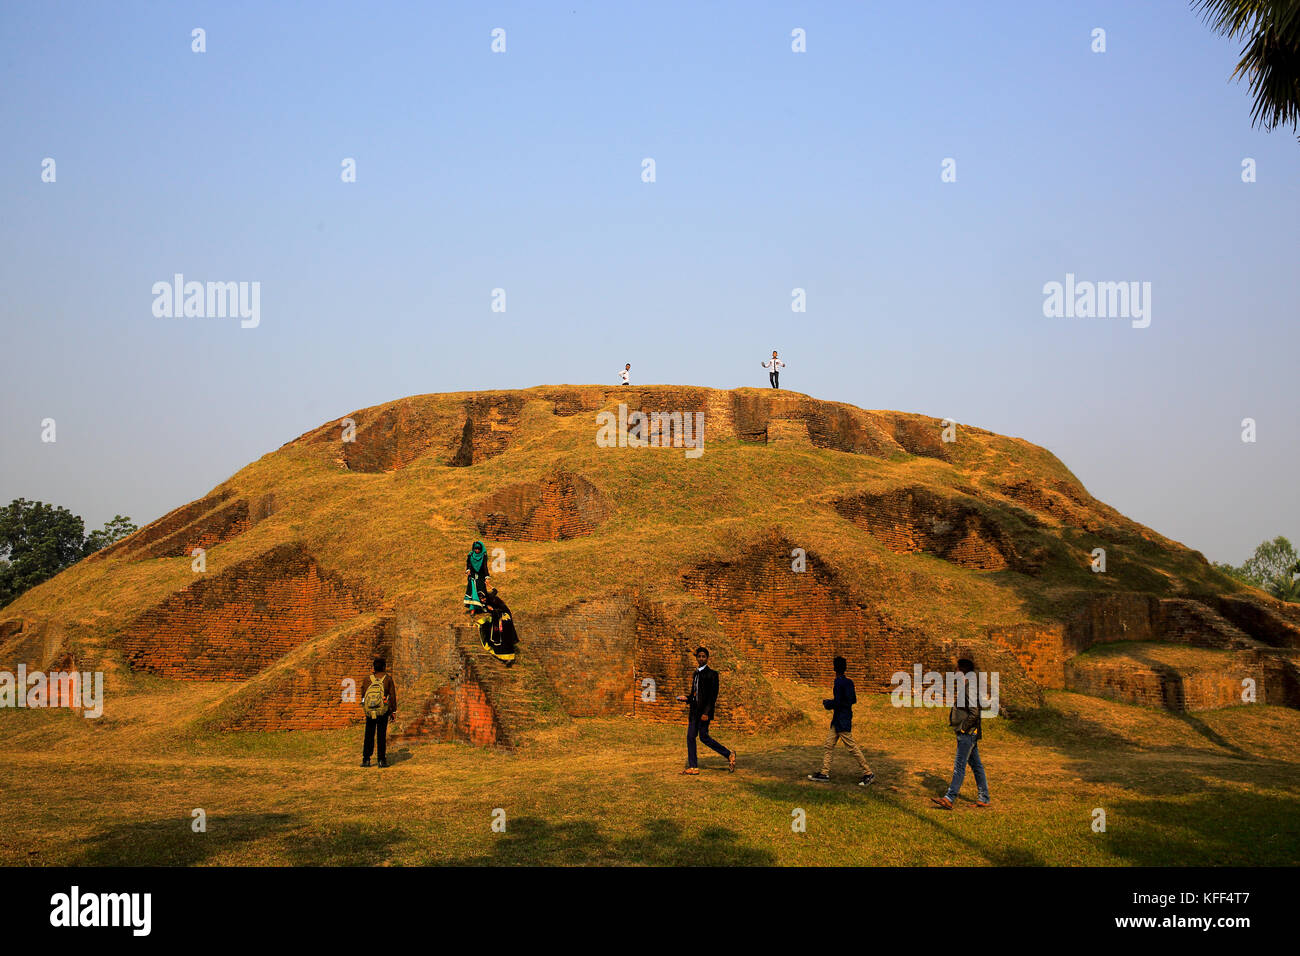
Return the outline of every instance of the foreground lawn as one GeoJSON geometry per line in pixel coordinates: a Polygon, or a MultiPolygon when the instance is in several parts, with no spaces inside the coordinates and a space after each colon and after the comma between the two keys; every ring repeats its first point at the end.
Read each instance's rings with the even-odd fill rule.
{"type": "Polygon", "coordinates": [[[390,751],[390,769],[359,768],[360,731],[218,735],[178,734],[166,714],[210,691],[190,684],[120,701],[114,715],[92,722],[67,713],[7,711],[0,713],[0,859],[3,865],[582,865],[639,864],[662,865],[1290,865],[1300,860],[1300,781],[1300,712],[1258,705],[1182,717],[1065,693],[1049,694],[1049,708],[1027,718],[989,720],[982,745],[995,807],[975,809],[971,774],[955,811],[931,809],[928,797],[943,791],[952,768],[953,742],[938,711],[895,710],[883,696],[858,706],[854,731],[879,777],[870,791],[854,786],[856,768],[842,747],[837,753],[830,787],[803,780],[820,765],[820,743],[827,719],[812,688],[785,688],[808,719],[771,736],[734,736],[723,723],[715,735],[740,752],[739,773],[728,774],[720,757],[702,749],[702,776],[683,778],[684,727],[616,719],[575,721],[534,740],[517,752],[486,751],[459,744],[398,742],[390,751]],[[207,831],[192,832],[192,810],[206,812],[207,831]],[[1106,812],[1106,832],[1093,832],[1096,809],[1106,812]],[[807,831],[792,831],[795,810],[803,810],[807,831]],[[496,809],[504,810],[505,832],[492,830],[496,809]]]}

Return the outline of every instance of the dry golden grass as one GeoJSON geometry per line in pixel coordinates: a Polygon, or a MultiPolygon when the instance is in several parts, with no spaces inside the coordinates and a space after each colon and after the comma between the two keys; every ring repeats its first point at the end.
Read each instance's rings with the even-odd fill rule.
{"type": "Polygon", "coordinates": [[[928,805],[950,775],[954,742],[939,711],[894,709],[884,695],[873,695],[858,706],[854,731],[880,779],[867,792],[853,785],[856,768],[842,747],[836,754],[832,786],[808,783],[803,776],[819,767],[824,720],[819,689],[781,682],[777,690],[808,718],[778,733],[739,737],[722,724],[715,735],[740,753],[740,772],[729,775],[717,755],[701,750],[702,776],[682,777],[684,727],[621,719],[581,720],[542,733],[520,752],[487,751],[460,744],[395,744],[390,769],[358,768],[360,731],[213,735],[176,731],[172,713],[192,710],[220,688],[158,681],[122,699],[97,723],[67,713],[8,711],[1,714],[0,864],[323,865],[505,864],[786,865],[1142,865],[1293,864],[1300,856],[1300,760],[1294,751],[1300,712],[1261,705],[1183,716],[1063,693],[1051,693],[1048,709],[1016,721],[988,720],[983,750],[995,806],[977,810],[969,772],[957,809],[947,814],[928,805]],[[207,811],[207,833],[191,832],[193,809],[207,811]],[[791,832],[792,813],[806,811],[807,832],[791,832]],[[494,809],[505,810],[506,833],[491,831],[494,809]],[[1106,833],[1091,829],[1096,807],[1106,811],[1106,833]]]}

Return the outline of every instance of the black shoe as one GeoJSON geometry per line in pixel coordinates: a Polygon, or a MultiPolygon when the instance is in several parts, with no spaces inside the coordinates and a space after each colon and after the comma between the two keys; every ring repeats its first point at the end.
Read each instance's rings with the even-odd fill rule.
{"type": "Polygon", "coordinates": [[[811,781],[817,782],[830,783],[830,776],[821,772],[817,772],[819,773],[807,775],[807,779],[811,781]]]}
{"type": "Polygon", "coordinates": [[[858,786],[866,787],[874,783],[876,776],[873,772],[868,772],[862,776],[858,783],[858,786]]]}
{"type": "Polygon", "coordinates": [[[363,758],[361,762],[361,767],[367,767],[371,766],[370,758],[363,758]]]}
{"type": "Polygon", "coordinates": [[[382,757],[378,759],[378,767],[383,768],[388,767],[388,763],[386,759],[382,757]]]}

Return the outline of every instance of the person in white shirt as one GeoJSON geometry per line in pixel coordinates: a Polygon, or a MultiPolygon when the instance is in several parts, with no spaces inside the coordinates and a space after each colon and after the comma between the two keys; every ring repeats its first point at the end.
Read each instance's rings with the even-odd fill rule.
{"type": "Polygon", "coordinates": [[[627,363],[621,373],[621,384],[626,385],[630,384],[629,377],[630,379],[630,363],[627,363]]]}
{"type": "Polygon", "coordinates": [[[774,350],[770,361],[766,361],[762,363],[763,367],[769,369],[769,378],[772,388],[779,388],[779,372],[786,364],[778,358],[778,352],[774,350]]]}

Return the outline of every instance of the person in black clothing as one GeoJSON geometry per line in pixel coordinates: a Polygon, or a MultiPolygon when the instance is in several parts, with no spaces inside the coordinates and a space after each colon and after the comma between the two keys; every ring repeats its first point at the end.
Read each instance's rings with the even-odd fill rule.
{"type": "Polygon", "coordinates": [[[837,742],[841,739],[858,762],[862,770],[859,786],[867,786],[874,782],[875,775],[871,770],[866,759],[851,733],[852,725],[852,707],[856,702],[855,683],[846,676],[847,661],[842,656],[836,656],[832,662],[835,675],[832,698],[823,700],[824,708],[832,711],[830,730],[824,744],[823,764],[820,772],[808,775],[808,779],[817,782],[829,782],[832,753],[837,742]]]}
{"type": "Polygon", "coordinates": [[[719,744],[708,733],[710,724],[714,716],[716,702],[719,691],[719,681],[717,672],[708,667],[709,651],[701,646],[694,652],[698,666],[692,677],[691,692],[688,696],[678,696],[677,701],[689,704],[688,733],[687,737],[688,753],[687,766],[681,773],[688,775],[698,775],[696,737],[707,746],[728,759],[728,770],[733,773],[736,768],[736,753],[719,744]]]}
{"type": "Polygon", "coordinates": [[[949,712],[949,723],[956,733],[957,746],[953,777],[947,793],[940,797],[932,797],[931,802],[936,806],[950,811],[964,781],[967,763],[974,773],[977,790],[976,806],[982,808],[990,806],[990,796],[984,768],[978,749],[978,742],[982,737],[981,709],[975,678],[975,663],[967,657],[958,660],[958,669],[965,681],[958,688],[959,697],[949,712]]]}
{"type": "Polygon", "coordinates": [[[386,740],[387,724],[398,708],[395,684],[391,676],[386,673],[386,661],[382,656],[373,660],[373,670],[367,689],[362,698],[362,706],[366,713],[362,766],[369,768],[371,755],[375,750],[377,743],[378,767],[387,767],[386,754],[386,740]],[[379,705],[372,707],[372,702],[366,699],[372,686],[376,688],[376,694],[370,696],[379,698],[379,705]]]}

